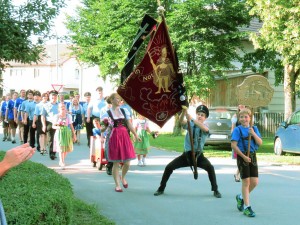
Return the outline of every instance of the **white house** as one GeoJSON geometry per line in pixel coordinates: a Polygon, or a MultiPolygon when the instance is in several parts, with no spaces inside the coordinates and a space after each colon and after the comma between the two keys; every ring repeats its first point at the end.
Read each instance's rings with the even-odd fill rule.
{"type": "Polygon", "coordinates": [[[3,95],[12,91],[19,91],[22,89],[31,89],[38,90],[42,93],[54,89],[68,93],[78,91],[82,97],[86,91],[92,92],[92,96],[98,86],[102,86],[104,90],[104,96],[111,94],[115,89],[112,83],[108,80],[104,81],[99,75],[100,75],[99,67],[95,66],[91,67],[81,63],[73,56],[71,55],[71,51],[66,44],[45,45],[45,55],[39,63],[27,64],[18,63],[14,62],[10,62],[11,67],[7,67],[2,78],[3,95]]]}

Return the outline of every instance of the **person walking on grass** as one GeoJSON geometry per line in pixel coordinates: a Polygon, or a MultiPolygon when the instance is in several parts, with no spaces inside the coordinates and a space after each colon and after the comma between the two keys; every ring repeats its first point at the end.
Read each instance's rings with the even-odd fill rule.
{"type": "Polygon", "coordinates": [[[258,148],[262,143],[262,141],[260,133],[256,126],[251,127],[250,123],[252,114],[250,110],[244,107],[239,113],[239,120],[241,124],[233,130],[232,134],[231,145],[232,149],[237,153],[237,164],[240,174],[242,181],[242,193],[237,195],[236,196],[237,206],[238,210],[243,212],[243,214],[249,217],[255,217],[255,213],[252,209],[250,202],[250,193],[254,190],[258,183],[258,167],[256,155],[258,148]],[[249,157],[247,156],[249,135],[251,136],[250,147],[250,153],[249,157]]]}
{"type": "MultiPolygon", "coordinates": [[[[195,156],[197,161],[197,167],[204,169],[208,174],[209,179],[211,184],[211,190],[213,191],[213,195],[217,198],[221,198],[222,196],[218,189],[214,167],[207,158],[203,155],[203,148],[207,137],[209,133],[209,129],[205,121],[209,114],[208,108],[204,105],[201,105],[196,108],[196,118],[194,119],[187,113],[187,109],[183,109],[179,118],[179,122],[180,122],[184,129],[188,129],[188,123],[190,123],[190,126],[193,131],[192,133],[193,137],[193,144],[195,152],[195,156]],[[188,120],[183,120],[185,115],[188,120]]],[[[157,190],[154,194],[156,196],[162,195],[166,187],[167,182],[174,170],[192,165],[193,162],[191,148],[192,150],[190,139],[189,132],[187,132],[184,142],[184,153],[176,158],[167,165],[164,171],[159,188],[157,190]]]]}

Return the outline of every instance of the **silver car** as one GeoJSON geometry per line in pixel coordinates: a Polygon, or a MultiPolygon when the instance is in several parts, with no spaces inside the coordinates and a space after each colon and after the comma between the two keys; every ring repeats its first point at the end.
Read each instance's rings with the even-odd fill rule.
{"type": "Polygon", "coordinates": [[[207,139],[206,140],[206,145],[223,145],[227,147],[230,147],[231,141],[231,130],[232,124],[231,120],[233,116],[233,115],[237,113],[237,107],[229,107],[221,106],[219,107],[213,107],[209,108],[209,116],[206,120],[207,125],[208,123],[209,129],[209,133],[210,133],[207,139]]]}

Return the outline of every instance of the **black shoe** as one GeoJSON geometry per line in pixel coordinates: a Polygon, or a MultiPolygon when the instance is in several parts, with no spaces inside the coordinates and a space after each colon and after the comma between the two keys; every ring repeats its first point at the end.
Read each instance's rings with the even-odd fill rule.
{"type": "Polygon", "coordinates": [[[50,155],[50,159],[53,160],[55,160],[56,156],[54,155],[50,155]]]}
{"type": "Polygon", "coordinates": [[[17,142],[14,140],[13,139],[12,144],[15,144],[17,142]]]}
{"type": "Polygon", "coordinates": [[[106,172],[108,175],[112,175],[112,168],[110,167],[106,167],[106,172]]]}
{"type": "Polygon", "coordinates": [[[215,191],[214,192],[214,196],[217,198],[221,198],[222,197],[221,193],[217,190],[215,191]]]}
{"type": "Polygon", "coordinates": [[[6,141],[8,139],[4,138],[3,137],[3,141],[6,141]]]}
{"type": "Polygon", "coordinates": [[[158,196],[164,194],[164,191],[158,190],[154,193],[154,196],[158,196]]]}

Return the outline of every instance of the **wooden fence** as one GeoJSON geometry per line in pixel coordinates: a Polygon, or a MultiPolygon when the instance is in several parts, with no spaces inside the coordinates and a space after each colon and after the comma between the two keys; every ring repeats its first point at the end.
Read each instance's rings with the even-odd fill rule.
{"type": "Polygon", "coordinates": [[[255,113],[254,116],[254,123],[258,128],[263,138],[274,138],[275,133],[278,128],[280,123],[284,121],[284,113],[255,113]]]}

